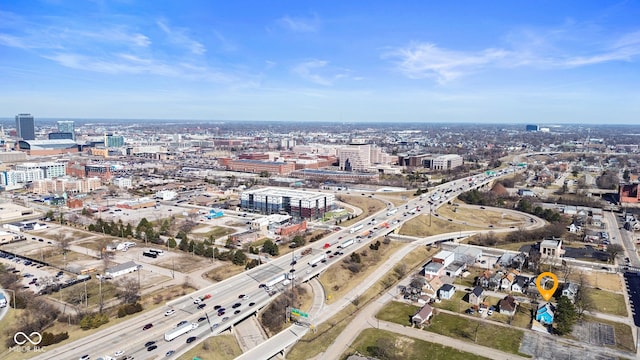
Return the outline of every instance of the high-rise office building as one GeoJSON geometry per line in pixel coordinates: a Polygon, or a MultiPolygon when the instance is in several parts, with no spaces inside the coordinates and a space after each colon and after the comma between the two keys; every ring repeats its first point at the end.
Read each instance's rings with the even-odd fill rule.
{"type": "Polygon", "coordinates": [[[57,124],[58,133],[71,133],[72,135],[72,139],[75,140],[75,133],[74,122],[72,121],[58,121],[57,124]]]}
{"type": "Polygon", "coordinates": [[[17,136],[25,140],[35,140],[35,130],[34,117],[30,114],[19,114],[15,116],[16,124],[17,136]]]}

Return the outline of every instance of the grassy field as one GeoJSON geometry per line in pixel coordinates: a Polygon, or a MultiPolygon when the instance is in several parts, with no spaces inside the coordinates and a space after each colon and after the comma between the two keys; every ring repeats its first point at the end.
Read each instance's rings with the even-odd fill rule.
{"type": "Polygon", "coordinates": [[[569,280],[579,283],[580,279],[580,276],[584,276],[585,283],[590,287],[597,288],[607,291],[622,292],[623,281],[621,275],[616,273],[608,273],[597,271],[591,272],[584,272],[581,274],[577,272],[571,273],[569,276],[569,280]]]}
{"type": "Polygon", "coordinates": [[[338,196],[341,201],[353,206],[360,208],[362,210],[362,214],[355,218],[350,220],[346,220],[340,223],[340,226],[347,227],[369,216],[374,213],[378,212],[386,207],[384,202],[380,200],[363,196],[351,195],[346,195],[342,194],[338,196]]]}
{"type": "MultiPolygon", "coordinates": [[[[291,350],[287,355],[287,359],[298,360],[305,360],[311,358],[325,350],[341,334],[348,323],[349,318],[353,316],[358,309],[356,305],[350,304],[327,321],[318,326],[316,333],[309,333],[302,338],[291,350]]],[[[377,297],[397,279],[394,270],[390,270],[383,278],[358,298],[360,302],[359,306],[362,307],[377,297]]],[[[425,259],[433,254],[436,250],[429,251],[424,246],[416,249],[404,257],[400,263],[406,264],[409,271],[415,271],[419,265],[423,263],[425,259]]]]}
{"type": "Polygon", "coordinates": [[[241,265],[234,265],[230,263],[225,263],[224,265],[216,268],[206,273],[205,272],[205,277],[214,281],[218,282],[231,277],[240,273],[244,271],[245,267],[241,265]]]}
{"type": "Polygon", "coordinates": [[[440,216],[431,216],[431,220],[429,220],[429,216],[423,214],[413,218],[413,219],[406,221],[402,226],[399,233],[403,235],[422,237],[430,236],[445,233],[472,230],[477,230],[479,228],[452,222],[446,220],[442,220],[440,216]]]}
{"type": "Polygon", "coordinates": [[[162,260],[154,264],[154,265],[166,268],[167,269],[174,269],[179,272],[189,273],[202,268],[203,267],[207,267],[212,265],[212,259],[194,255],[190,254],[186,254],[183,252],[179,252],[175,254],[165,255],[162,260]]]}
{"type": "Polygon", "coordinates": [[[466,221],[469,225],[474,226],[487,227],[490,223],[497,227],[506,226],[516,226],[516,227],[527,224],[526,216],[516,216],[510,213],[505,213],[503,217],[503,212],[494,210],[473,208],[462,206],[446,205],[441,206],[438,210],[438,214],[446,218],[450,218],[459,221],[466,221]]]}
{"type": "Polygon", "coordinates": [[[607,291],[595,289],[590,290],[590,295],[593,302],[594,309],[599,312],[604,313],[621,316],[628,316],[628,314],[623,294],[618,294],[607,291]]]}
{"type": "Polygon", "coordinates": [[[211,230],[200,235],[206,238],[214,237],[212,238],[216,239],[231,234],[237,231],[238,230],[227,227],[218,226],[214,226],[211,230]]]}
{"type": "MultiPolygon", "coordinates": [[[[393,253],[406,244],[397,242],[391,242],[388,244],[381,244],[379,250],[371,250],[366,247],[359,254],[366,253],[368,256],[361,256],[362,262],[362,271],[355,273],[351,272],[346,266],[342,257],[336,263],[321,274],[319,279],[324,287],[327,294],[327,304],[333,303],[336,300],[341,298],[360,282],[372,273],[377,270],[377,265],[384,263],[393,253]]],[[[375,244],[375,241],[370,242],[375,244]]]]}
{"type": "Polygon", "coordinates": [[[611,321],[601,319],[588,316],[584,316],[584,321],[592,322],[597,323],[601,323],[613,326],[614,330],[614,335],[617,347],[623,350],[635,352],[636,350],[632,331],[629,325],[611,321]]]}
{"type": "Polygon", "coordinates": [[[231,335],[218,335],[220,336],[209,337],[183,355],[177,358],[183,360],[190,360],[197,357],[203,360],[231,360],[241,355],[242,351],[236,340],[235,336],[231,335]]]}
{"type": "MultiPolygon", "coordinates": [[[[442,335],[460,339],[514,354],[518,354],[519,347],[524,333],[520,330],[492,324],[480,321],[464,316],[460,316],[443,313],[439,313],[434,316],[430,325],[425,330],[437,333],[442,335]]],[[[413,315],[419,309],[419,307],[396,302],[391,302],[384,307],[376,316],[382,320],[395,322],[407,326],[409,317],[413,315]]]]}
{"type": "MultiPolygon", "coordinates": [[[[483,357],[438,344],[427,342],[419,339],[409,338],[387,331],[375,329],[365,329],[350,347],[359,353],[368,356],[379,356],[380,353],[389,355],[386,359],[418,360],[427,358],[431,360],[470,360],[488,359],[483,357]],[[425,357],[427,353],[429,357],[425,357]]],[[[343,355],[342,360],[354,352],[351,350],[348,354],[343,355]]]]}

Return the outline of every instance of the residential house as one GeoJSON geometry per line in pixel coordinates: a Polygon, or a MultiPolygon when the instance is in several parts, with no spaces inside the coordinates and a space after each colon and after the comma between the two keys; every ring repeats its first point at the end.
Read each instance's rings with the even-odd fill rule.
{"type": "Polygon", "coordinates": [[[440,299],[447,300],[451,299],[454,296],[455,292],[455,286],[454,286],[450,284],[443,284],[438,291],[438,295],[440,299]]]}
{"type": "Polygon", "coordinates": [[[501,283],[500,288],[504,290],[510,290],[512,285],[515,280],[516,276],[519,274],[519,270],[511,270],[501,279],[501,283]]]}
{"type": "Polygon", "coordinates": [[[576,297],[579,290],[579,286],[576,283],[568,282],[566,284],[565,282],[562,292],[562,296],[565,296],[570,299],[572,303],[574,302],[576,297]]]}
{"type": "Polygon", "coordinates": [[[432,298],[436,298],[437,296],[437,291],[441,288],[443,284],[442,280],[438,277],[434,277],[426,282],[425,286],[423,288],[423,294],[427,295],[432,298]]]}
{"type": "Polygon", "coordinates": [[[575,224],[576,223],[571,223],[568,227],[568,231],[571,233],[579,233],[581,231],[581,227],[575,224]]]}
{"type": "Polygon", "coordinates": [[[554,312],[555,310],[553,306],[549,303],[545,303],[539,305],[536,313],[535,320],[543,324],[550,325],[553,323],[554,317],[554,312]]]}
{"type": "Polygon", "coordinates": [[[526,290],[529,284],[530,279],[529,278],[525,276],[517,275],[514,280],[511,286],[511,291],[513,292],[524,293],[526,290]]]}
{"type": "Polygon", "coordinates": [[[443,273],[444,266],[442,263],[436,262],[431,261],[424,266],[422,270],[422,275],[429,280],[435,277],[440,277],[443,273]]]}
{"type": "Polygon", "coordinates": [[[514,316],[517,306],[517,302],[513,296],[509,295],[503,299],[499,301],[498,305],[499,311],[501,314],[505,314],[510,316],[514,316]]]}
{"type": "Polygon", "coordinates": [[[428,304],[425,304],[412,318],[411,320],[414,325],[421,325],[428,321],[433,315],[433,311],[432,307],[428,304]]]}
{"type": "Polygon", "coordinates": [[[493,274],[494,273],[489,270],[485,270],[482,274],[475,279],[475,284],[476,286],[480,286],[484,288],[488,288],[489,286],[489,281],[493,275],[493,274]]]}
{"type": "Polygon", "coordinates": [[[546,239],[541,242],[540,247],[540,252],[543,257],[556,258],[561,257],[564,252],[562,249],[562,239],[546,239]]]}
{"type": "Polygon", "coordinates": [[[484,290],[481,286],[476,286],[469,295],[469,303],[478,306],[480,305],[484,296],[484,290]]]}
{"type": "Polygon", "coordinates": [[[449,265],[445,267],[444,271],[444,275],[449,276],[447,277],[452,277],[460,276],[465,269],[466,269],[467,265],[465,262],[456,260],[449,265]]]}

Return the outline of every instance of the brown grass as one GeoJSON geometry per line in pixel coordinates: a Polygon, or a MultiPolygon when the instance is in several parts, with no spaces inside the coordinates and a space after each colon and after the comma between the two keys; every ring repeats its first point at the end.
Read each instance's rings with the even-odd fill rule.
{"type": "MultiPolygon", "coordinates": [[[[379,250],[372,250],[367,247],[363,247],[363,250],[359,251],[360,255],[366,252],[367,256],[361,256],[362,262],[362,272],[354,273],[345,267],[343,258],[336,259],[334,264],[321,274],[319,279],[325,289],[327,296],[327,303],[331,303],[341,298],[359,283],[372,273],[377,270],[377,265],[384,263],[393,253],[406,244],[396,242],[392,242],[388,244],[381,244],[379,250]]],[[[374,243],[377,239],[370,242],[374,243]]]]}
{"type": "Polygon", "coordinates": [[[431,216],[431,220],[429,220],[429,215],[422,214],[413,218],[413,219],[406,221],[402,226],[399,233],[405,235],[421,237],[425,237],[444,233],[460,231],[477,230],[478,228],[470,226],[452,222],[446,220],[442,220],[441,217],[431,216]]]}
{"type": "Polygon", "coordinates": [[[167,253],[167,255],[163,256],[161,261],[154,264],[168,269],[174,269],[179,272],[188,273],[201,269],[201,268],[211,266],[212,262],[210,258],[206,258],[202,256],[193,255],[182,253],[167,253]]]}
{"type": "Polygon", "coordinates": [[[353,206],[360,208],[362,210],[362,214],[354,219],[348,220],[343,221],[339,226],[347,227],[373,214],[378,212],[386,207],[385,203],[380,200],[366,197],[367,196],[347,195],[342,194],[338,196],[341,201],[353,206]]]}
{"type": "Polygon", "coordinates": [[[213,281],[218,282],[224,280],[240,273],[244,271],[244,266],[240,265],[234,265],[230,263],[225,263],[225,265],[214,269],[204,274],[205,277],[213,281]]]}
{"type": "Polygon", "coordinates": [[[463,206],[443,205],[438,210],[438,214],[447,218],[451,218],[458,221],[464,221],[471,225],[484,227],[492,224],[498,227],[503,226],[514,226],[518,227],[527,223],[525,216],[515,216],[509,212],[503,217],[502,212],[493,210],[473,208],[463,206]]]}
{"type": "Polygon", "coordinates": [[[203,360],[231,360],[241,355],[242,351],[234,335],[217,335],[219,336],[210,337],[203,341],[195,347],[180,357],[180,359],[190,359],[199,358],[203,360]]]}

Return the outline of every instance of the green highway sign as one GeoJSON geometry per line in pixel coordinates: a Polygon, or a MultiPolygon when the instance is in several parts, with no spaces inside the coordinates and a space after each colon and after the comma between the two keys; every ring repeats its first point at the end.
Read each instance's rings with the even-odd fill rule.
{"type": "Polygon", "coordinates": [[[291,308],[291,314],[294,315],[300,316],[306,318],[310,317],[309,316],[308,313],[305,313],[301,311],[300,310],[295,308],[291,308]]]}

